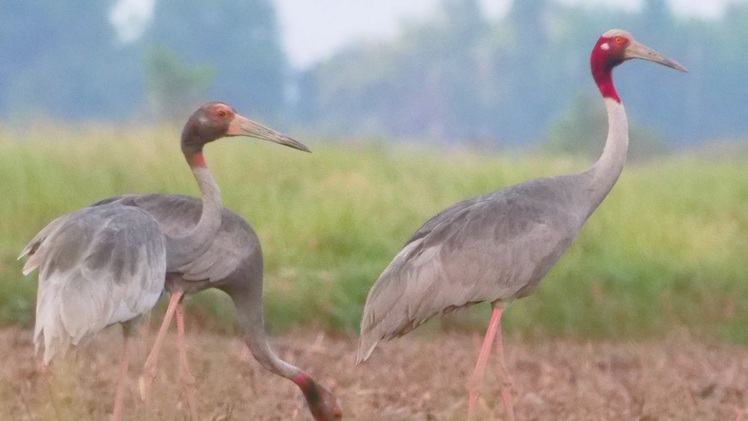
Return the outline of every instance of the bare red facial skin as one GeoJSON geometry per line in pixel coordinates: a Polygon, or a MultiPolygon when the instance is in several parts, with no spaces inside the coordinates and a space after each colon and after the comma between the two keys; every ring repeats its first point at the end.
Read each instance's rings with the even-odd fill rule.
{"type": "Polygon", "coordinates": [[[302,391],[306,399],[310,410],[315,420],[322,421],[338,420],[342,419],[342,413],[334,396],[328,390],[321,386],[316,384],[309,376],[302,372],[291,378],[291,379],[302,391]]]}
{"type": "Polygon", "coordinates": [[[605,98],[610,98],[620,103],[621,101],[616,91],[612,81],[612,69],[623,62],[625,49],[629,42],[628,38],[621,36],[614,36],[612,37],[600,37],[591,52],[590,61],[592,75],[600,91],[601,95],[605,98]]]}
{"type": "Polygon", "coordinates": [[[233,109],[227,105],[222,103],[208,103],[199,109],[192,115],[183,129],[181,146],[184,154],[191,166],[205,166],[204,158],[195,155],[201,152],[204,145],[225,136],[231,122],[235,116],[233,109]]]}
{"type": "Polygon", "coordinates": [[[217,121],[226,120],[230,120],[234,114],[233,110],[229,107],[223,104],[217,104],[209,110],[209,113],[213,119],[217,121]]]}

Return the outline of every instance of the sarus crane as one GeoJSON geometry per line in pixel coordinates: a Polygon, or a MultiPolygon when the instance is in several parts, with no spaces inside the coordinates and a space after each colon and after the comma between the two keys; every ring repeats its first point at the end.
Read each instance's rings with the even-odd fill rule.
{"type": "Polygon", "coordinates": [[[597,40],[590,57],[591,73],[605,104],[609,126],[607,139],[601,157],[591,168],[581,173],[530,180],[460,202],[440,212],[418,229],[379,277],[368,294],[362,317],[357,363],[367,360],[380,340],[388,340],[404,335],[437,314],[459,309],[481,302],[490,302],[492,307],[490,320],[474,371],[468,383],[468,420],[472,419],[480,385],[492,344],[496,343],[502,385],[500,395],[508,419],[514,419],[511,397],[511,379],[506,370],[503,355],[500,320],[505,305],[515,299],[529,295],[570,245],[585,222],[613,187],[623,168],[629,140],[626,113],[612,81],[612,70],[629,59],[644,59],[686,72],[684,67],[639,43],[625,30],[609,30],[597,40]]]}
{"type": "Polygon", "coordinates": [[[330,421],[342,418],[340,406],[333,394],[300,369],[281,360],[270,348],[264,327],[262,308],[263,269],[260,242],[252,229],[242,217],[223,208],[218,186],[207,167],[203,154],[204,145],[224,137],[245,136],[266,140],[308,152],[308,148],[299,142],[245,118],[225,103],[212,102],[202,105],[188,120],[181,135],[181,149],[200,189],[201,199],[166,194],[125,195],[107,199],[57,218],[39,232],[18,257],[29,256],[22,273],[39,268],[38,287],[34,341],[37,353],[43,348],[42,362],[46,365],[58,354],[110,325],[122,323],[125,339],[112,419],[117,420],[121,413],[124,380],[127,368],[127,346],[132,334],[134,322],[150,311],[165,290],[171,294],[165,317],[145,366],[140,382],[142,397],[147,400],[154,376],[159,347],[176,311],[179,352],[179,375],[186,392],[191,419],[196,419],[195,380],[189,370],[184,345],[184,328],[181,301],[185,293],[194,293],[210,288],[218,288],[229,295],[237,309],[237,316],[246,344],[263,367],[294,382],[303,392],[312,415],[318,421],[330,421]]]}

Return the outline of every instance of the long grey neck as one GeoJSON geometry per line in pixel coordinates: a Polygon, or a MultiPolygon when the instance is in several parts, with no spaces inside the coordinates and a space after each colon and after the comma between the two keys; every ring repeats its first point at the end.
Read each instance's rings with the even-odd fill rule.
{"type": "Polygon", "coordinates": [[[167,271],[173,271],[191,262],[209,249],[213,240],[220,228],[221,224],[222,203],[219,188],[207,167],[201,161],[201,165],[190,165],[200,190],[202,199],[202,210],[200,218],[196,226],[188,233],[182,236],[175,237],[167,236],[167,271]]]}
{"type": "Polygon", "coordinates": [[[243,333],[245,342],[256,360],[266,369],[285,378],[292,379],[302,372],[300,369],[282,360],[274,353],[270,347],[264,325],[264,321],[262,313],[262,306],[261,289],[258,294],[244,294],[232,296],[237,312],[237,321],[243,333]]]}
{"type": "Polygon", "coordinates": [[[627,118],[623,105],[618,101],[612,98],[605,97],[604,100],[607,111],[609,128],[606,143],[602,155],[591,168],[583,173],[589,177],[590,181],[589,197],[591,202],[589,204],[591,208],[590,213],[600,204],[613,187],[622,171],[626,158],[629,140],[627,118]]]}
{"type": "Polygon", "coordinates": [[[230,294],[235,304],[237,311],[237,320],[244,334],[245,342],[255,358],[262,366],[273,373],[293,381],[303,393],[310,411],[315,420],[325,420],[340,419],[340,411],[338,402],[329,391],[317,383],[308,375],[298,368],[280,359],[270,348],[264,326],[262,314],[262,307],[261,288],[254,287],[230,294]]]}

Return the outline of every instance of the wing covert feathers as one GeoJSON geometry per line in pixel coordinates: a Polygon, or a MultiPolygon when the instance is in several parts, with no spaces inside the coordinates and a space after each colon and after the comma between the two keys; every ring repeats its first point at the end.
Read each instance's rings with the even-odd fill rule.
{"type": "Polygon", "coordinates": [[[357,363],[367,359],[380,340],[389,340],[409,332],[437,314],[453,311],[480,302],[508,301],[529,295],[570,244],[589,213],[584,206],[579,207],[574,185],[579,184],[567,176],[534,180],[461,202],[437,214],[416,231],[371,288],[363,311],[357,359],[357,363]]]}
{"type": "Polygon", "coordinates": [[[125,322],[148,312],[155,304],[163,291],[166,265],[164,237],[155,219],[142,209],[114,204],[85,208],[62,216],[43,228],[22,251],[21,256],[30,256],[23,269],[25,275],[39,267],[37,306],[34,340],[37,353],[43,348],[43,361],[46,365],[59,352],[63,352],[71,345],[76,345],[85,338],[114,323],[125,322]]]}

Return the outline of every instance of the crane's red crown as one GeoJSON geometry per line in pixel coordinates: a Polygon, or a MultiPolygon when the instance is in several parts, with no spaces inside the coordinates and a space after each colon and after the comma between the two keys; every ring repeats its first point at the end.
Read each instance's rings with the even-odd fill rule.
{"type": "Polygon", "coordinates": [[[209,119],[217,124],[220,124],[225,121],[229,121],[236,115],[235,110],[226,104],[219,102],[211,102],[206,104],[197,111],[203,110],[203,111],[209,119]]]}
{"type": "Polygon", "coordinates": [[[591,65],[606,68],[609,70],[626,60],[625,52],[627,47],[631,44],[633,38],[628,32],[621,30],[610,30],[603,34],[598,40],[591,54],[591,65]]]}
{"type": "Polygon", "coordinates": [[[628,32],[618,29],[614,29],[606,32],[598,39],[591,53],[590,62],[592,75],[603,97],[613,99],[620,103],[620,99],[617,94],[613,85],[611,74],[613,68],[625,61],[636,58],[654,62],[682,71],[688,71],[676,62],[637,42],[633,38],[628,32]]]}
{"type": "Polygon", "coordinates": [[[621,102],[615,90],[611,77],[612,69],[626,60],[625,55],[626,48],[631,44],[633,37],[626,31],[614,29],[606,32],[598,39],[591,53],[590,62],[592,75],[603,97],[611,98],[621,102]]]}
{"type": "Polygon", "coordinates": [[[224,103],[218,102],[210,102],[205,104],[195,111],[188,120],[184,127],[182,134],[181,144],[183,152],[187,155],[194,155],[199,153],[204,145],[225,136],[230,135],[229,131],[232,123],[236,116],[236,112],[231,107],[224,103]]]}
{"type": "Polygon", "coordinates": [[[205,166],[202,154],[203,145],[223,137],[234,136],[244,136],[269,141],[304,151],[310,152],[306,146],[295,140],[237,114],[233,108],[223,102],[210,102],[205,104],[193,113],[185,125],[182,134],[181,145],[183,153],[191,166],[205,166]]]}

